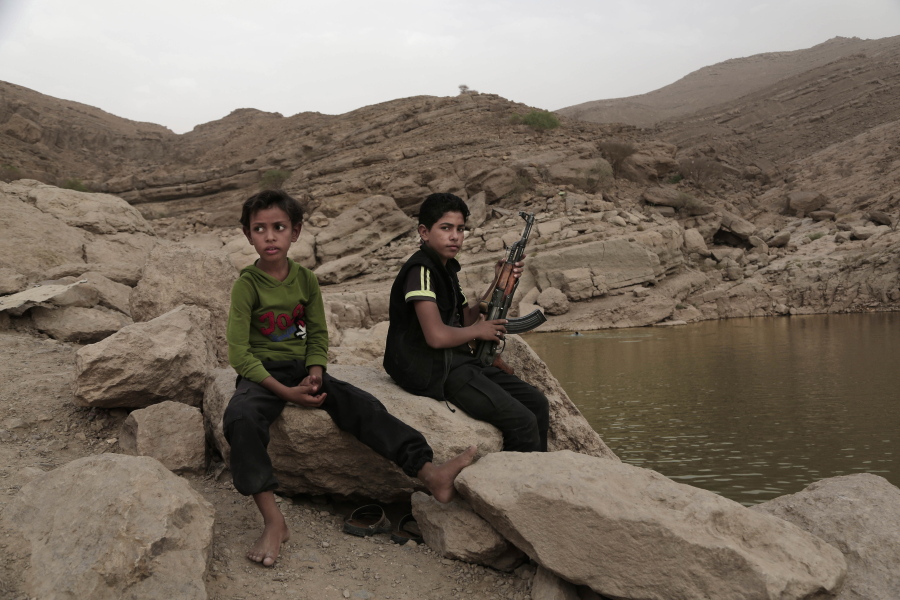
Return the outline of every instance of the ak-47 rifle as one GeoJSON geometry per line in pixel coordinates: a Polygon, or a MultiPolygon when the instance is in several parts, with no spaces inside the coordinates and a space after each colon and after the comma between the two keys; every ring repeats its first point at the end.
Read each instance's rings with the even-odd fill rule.
{"type": "MultiPolygon", "coordinates": [[[[522,258],[527,240],[534,222],[534,214],[520,211],[519,215],[525,220],[526,224],[521,238],[512,245],[507,258],[491,286],[479,302],[483,306],[487,301],[486,320],[505,319],[520,279],[513,276],[513,268],[522,258]]],[[[541,310],[537,309],[523,317],[509,319],[505,326],[507,333],[518,334],[533,330],[547,320],[541,310]]],[[[479,340],[475,348],[475,356],[485,367],[493,364],[502,350],[499,346],[499,342],[479,340]]]]}

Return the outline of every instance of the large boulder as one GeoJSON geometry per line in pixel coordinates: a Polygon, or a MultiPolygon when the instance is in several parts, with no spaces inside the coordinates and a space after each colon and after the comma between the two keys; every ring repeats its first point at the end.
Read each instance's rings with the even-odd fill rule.
{"type": "Polygon", "coordinates": [[[205,392],[210,370],[215,355],[211,344],[209,311],[196,306],[181,306],[151,321],[130,325],[101,341],[81,348],[76,354],[76,382],[75,401],[82,406],[142,408],[166,400],[172,400],[191,405],[199,405],[205,392]]]}
{"type": "Polygon", "coordinates": [[[409,232],[416,227],[414,221],[398,208],[397,204],[390,196],[372,196],[364,200],[354,207],[342,212],[316,235],[316,253],[322,264],[350,254],[364,254],[378,249],[394,239],[409,232]]]}
{"type": "Polygon", "coordinates": [[[66,600],[77,598],[96,600],[118,600],[124,598],[147,600],[203,600],[207,598],[204,581],[213,538],[214,509],[187,481],[172,474],[153,458],[104,454],[79,459],[34,479],[20,490],[2,517],[27,540],[31,557],[26,587],[29,596],[49,600],[66,600]]]}
{"type": "Polygon", "coordinates": [[[455,482],[458,491],[487,522],[542,566],[574,584],[585,584],[604,596],[653,600],[680,598],[802,599],[823,597],[839,590],[847,571],[842,553],[823,541],[782,520],[752,511],[713,493],[674,482],[653,471],[567,451],[544,453],[495,453],[464,469],[455,482]]]}
{"type": "Polygon", "coordinates": [[[787,199],[788,208],[800,216],[804,216],[809,213],[816,211],[822,208],[827,204],[828,200],[826,196],[820,192],[807,190],[797,190],[789,193],[787,199]]]}
{"type": "MultiPolygon", "coordinates": [[[[289,493],[359,495],[384,501],[406,500],[413,489],[421,487],[418,481],[408,478],[393,464],[377,455],[350,435],[339,431],[324,411],[288,406],[271,429],[272,439],[269,450],[282,489],[289,493]]],[[[472,419],[459,410],[427,397],[411,395],[397,386],[373,360],[378,360],[383,352],[387,326],[383,323],[369,330],[348,331],[347,348],[341,347],[334,353],[341,363],[329,365],[329,373],[371,393],[383,403],[393,415],[423,433],[434,450],[436,462],[442,462],[454,456],[472,444],[476,444],[481,455],[502,449],[502,438],[498,430],[486,423],[472,419]],[[356,338],[366,340],[361,344],[351,345],[356,338]],[[357,360],[343,360],[347,353],[357,360]]],[[[568,449],[600,457],[619,460],[587,422],[542,361],[518,336],[509,336],[503,357],[519,377],[535,386],[546,395],[550,404],[550,427],[547,444],[551,450],[568,449]]],[[[204,416],[208,435],[227,462],[231,452],[222,428],[222,417],[235,388],[235,373],[230,369],[214,369],[203,402],[204,416]]]]}
{"type": "Polygon", "coordinates": [[[0,227],[0,267],[9,269],[32,281],[44,278],[49,269],[67,263],[83,263],[84,247],[88,240],[88,234],[80,229],[70,226],[55,216],[45,213],[11,192],[20,188],[13,184],[0,184],[0,227]],[[48,243],[48,236],[52,236],[52,243],[48,243]]]}
{"type": "Polygon", "coordinates": [[[732,233],[743,240],[748,240],[750,236],[754,234],[756,230],[756,226],[742,217],[726,211],[721,211],[722,215],[721,228],[732,233]]]}
{"type": "MultiPolygon", "coordinates": [[[[377,454],[350,434],[339,430],[325,411],[289,405],[270,428],[271,439],[268,449],[281,490],[289,494],[320,494],[357,495],[385,502],[406,501],[412,492],[423,487],[419,481],[408,477],[393,463],[377,454]]],[[[443,462],[457,455],[471,445],[478,445],[480,455],[502,449],[502,436],[492,425],[470,418],[461,411],[430,398],[409,394],[397,387],[382,370],[350,365],[330,365],[329,373],[372,394],[384,404],[391,414],[421,432],[433,449],[436,463],[443,462]]],[[[223,415],[235,387],[234,373],[217,369],[214,384],[210,385],[203,401],[207,430],[213,434],[216,446],[227,462],[230,456],[230,448],[223,434],[221,424],[223,415]]]]}
{"type": "Polygon", "coordinates": [[[216,354],[222,362],[227,362],[227,344],[225,333],[230,305],[230,291],[239,273],[223,252],[211,252],[180,243],[158,244],[150,254],[144,269],[142,278],[131,294],[130,305],[131,315],[135,322],[148,321],[166,313],[181,305],[194,305],[205,308],[212,315],[211,327],[214,335],[216,354]]]}
{"type": "Polygon", "coordinates": [[[900,501],[900,490],[885,479],[873,474],[861,473],[826,479],[812,484],[798,493],[777,498],[753,507],[757,511],[779,517],[824,540],[842,552],[848,564],[847,580],[836,598],[840,600],[895,600],[900,598],[900,501]]]}
{"type": "Polygon", "coordinates": [[[189,472],[202,473],[206,466],[206,447],[203,417],[199,409],[177,402],[165,401],[146,408],[135,410],[128,416],[123,424],[119,438],[119,445],[124,453],[136,456],[149,456],[161,462],[165,467],[174,472],[189,472]]]}

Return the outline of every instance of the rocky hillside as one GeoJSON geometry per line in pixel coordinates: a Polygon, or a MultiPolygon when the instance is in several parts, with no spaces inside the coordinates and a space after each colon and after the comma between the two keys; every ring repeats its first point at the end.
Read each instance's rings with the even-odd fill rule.
{"type": "Polygon", "coordinates": [[[617,99],[596,100],[560,109],[557,113],[571,118],[598,123],[622,123],[640,127],[650,127],[661,121],[677,119],[707,108],[735,100],[781,81],[853,55],[876,53],[900,43],[897,37],[875,40],[836,37],[826,42],[805,50],[766,53],[743,58],[735,58],[700,69],[667,86],[645,94],[617,99]]]}
{"type": "MultiPolygon", "coordinates": [[[[342,319],[367,327],[382,320],[386,281],[415,246],[413,215],[425,194],[447,190],[465,197],[475,209],[464,255],[468,285],[473,291],[485,285],[492,263],[522,228],[514,210],[526,209],[537,214],[529,270],[518,295],[525,304],[542,306],[551,318],[545,329],[633,326],[738,316],[897,309],[900,304],[897,248],[900,193],[897,187],[900,37],[869,42],[837,39],[805,51],[730,61],[724,69],[736,77],[742,65],[755,65],[757,87],[750,93],[723,102],[723,93],[700,85],[694,94],[708,93],[703,110],[645,129],[562,118],[559,128],[533,129],[516,118],[534,109],[490,94],[469,93],[450,98],[418,97],[397,100],[334,116],[306,112],[290,117],[245,108],[179,136],[155,125],[130,122],[79,104],[53,99],[11,84],[0,84],[0,155],[5,171],[56,182],[75,177],[87,188],[123,197],[150,219],[157,235],[229,254],[236,265],[251,261],[247,244],[234,228],[240,202],[274,176],[286,190],[308,202],[310,217],[296,255],[329,285],[342,319]]],[[[12,293],[21,284],[33,283],[41,270],[26,268],[10,254],[2,287],[12,293]]],[[[51,273],[76,273],[77,265],[46,264],[51,273]]],[[[89,262],[96,244],[65,259],[89,262]]],[[[24,192],[21,197],[35,206],[36,192],[24,192]]]]}

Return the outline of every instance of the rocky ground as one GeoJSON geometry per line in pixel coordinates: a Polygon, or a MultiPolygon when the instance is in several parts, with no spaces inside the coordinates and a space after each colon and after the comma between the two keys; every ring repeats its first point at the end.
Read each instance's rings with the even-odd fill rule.
{"type": "MultiPolygon", "coordinates": [[[[356,506],[349,500],[307,496],[281,499],[281,506],[293,534],[275,568],[268,569],[246,560],[244,554],[261,530],[261,520],[251,500],[238,494],[232,487],[227,471],[216,478],[216,468],[207,475],[186,478],[216,509],[214,548],[206,586],[210,599],[233,600],[274,597],[316,600],[329,598],[386,599],[438,599],[460,597],[478,600],[527,599],[534,570],[526,566],[511,574],[440,557],[424,545],[410,543],[402,547],[391,542],[387,533],[363,539],[342,533],[343,520],[356,506]]],[[[80,346],[22,332],[1,332],[0,343],[0,431],[0,515],[22,486],[38,474],[85,456],[117,451],[120,428],[127,411],[80,408],[73,401],[74,355],[80,346]]],[[[28,598],[23,587],[30,561],[25,542],[9,529],[0,529],[0,599],[21,600],[28,598]]],[[[386,507],[389,518],[395,523],[410,507],[398,504],[386,507]]]]}

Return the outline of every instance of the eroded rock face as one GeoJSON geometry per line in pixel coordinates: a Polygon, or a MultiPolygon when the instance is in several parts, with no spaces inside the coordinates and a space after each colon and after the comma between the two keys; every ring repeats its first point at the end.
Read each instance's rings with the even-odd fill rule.
{"type": "Polygon", "coordinates": [[[171,400],[197,406],[202,400],[214,355],[211,343],[209,311],[196,306],[181,306],[153,320],[128,326],[100,342],[81,348],[76,355],[76,402],[83,406],[142,408],[166,400],[171,400]]]}
{"type": "Polygon", "coordinates": [[[70,226],[55,216],[46,214],[12,193],[15,190],[24,192],[21,186],[14,184],[0,184],[0,228],[4,233],[0,238],[0,267],[8,268],[32,281],[43,276],[49,268],[68,263],[83,263],[83,249],[87,241],[87,233],[79,229],[70,226]],[[53,231],[53,244],[47,244],[47,231],[53,231]],[[22,248],[33,248],[32,252],[22,252],[22,248]]]}
{"type": "Polygon", "coordinates": [[[541,565],[573,583],[589,585],[596,592],[610,597],[669,600],[673,598],[722,598],[797,599],[823,596],[838,591],[846,573],[846,564],[839,551],[823,541],[780,519],[766,518],[716,494],[674,482],[653,471],[566,451],[546,453],[500,453],[489,455],[461,473],[455,485],[480,516],[541,565]]]}
{"type": "Polygon", "coordinates": [[[79,459],[34,479],[21,489],[3,516],[30,544],[31,565],[26,585],[29,596],[50,600],[81,598],[96,600],[119,600],[123,598],[206,600],[204,580],[212,544],[214,515],[213,507],[183,479],[174,475],[152,458],[104,454],[79,459]]]}
{"type": "Polygon", "coordinates": [[[316,252],[320,261],[325,263],[350,254],[363,254],[379,248],[393,239],[414,229],[415,223],[399,209],[396,202],[390,196],[373,196],[364,200],[352,209],[343,212],[331,221],[329,225],[320,231],[316,237],[316,252]]]}
{"type": "Polygon", "coordinates": [[[172,472],[189,472],[202,473],[206,466],[206,447],[203,418],[199,409],[177,402],[165,401],[145,408],[133,411],[124,421],[119,438],[119,444],[124,453],[136,456],[148,456],[157,460],[172,472]]]}
{"type": "Polygon", "coordinates": [[[153,228],[143,217],[139,211],[120,198],[112,195],[83,192],[46,185],[31,188],[27,194],[27,200],[40,211],[55,216],[70,226],[80,228],[86,231],[97,234],[132,233],[138,232],[153,235],[153,228]]]}
{"type": "Polygon", "coordinates": [[[836,598],[840,600],[893,600],[900,597],[900,577],[897,570],[900,565],[900,490],[880,476],[865,473],[829,478],[812,484],[802,491],[795,494],[780,497],[753,507],[753,510],[779,517],[824,540],[842,552],[848,564],[847,580],[836,598]]]}
{"type": "Polygon", "coordinates": [[[221,361],[227,362],[227,344],[225,333],[230,305],[230,291],[239,274],[223,252],[210,252],[184,244],[159,244],[150,254],[140,281],[131,294],[130,305],[133,321],[148,321],[172,310],[180,305],[196,305],[209,311],[212,320],[208,323],[214,335],[216,353],[221,361]]]}
{"type": "Polygon", "coordinates": [[[427,545],[432,549],[445,557],[483,565],[502,571],[511,571],[528,559],[525,555],[511,544],[483,519],[476,514],[462,499],[456,499],[446,504],[440,503],[431,496],[417,491],[411,498],[412,510],[427,545]]]}

